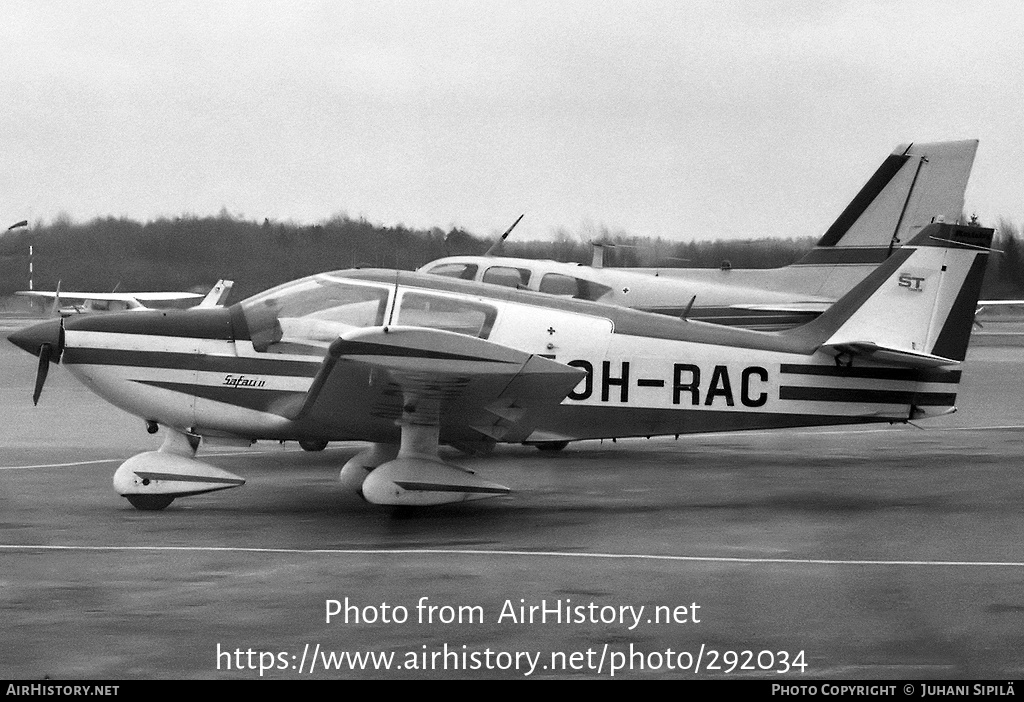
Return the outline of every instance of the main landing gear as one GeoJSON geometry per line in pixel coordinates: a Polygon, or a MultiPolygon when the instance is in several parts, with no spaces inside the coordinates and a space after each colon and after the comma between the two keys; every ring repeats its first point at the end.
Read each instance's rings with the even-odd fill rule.
{"type": "Polygon", "coordinates": [[[439,426],[435,423],[420,424],[421,418],[437,419],[436,409],[426,406],[431,400],[423,400],[417,410],[415,404],[407,402],[400,421],[401,433],[400,445],[388,444],[374,444],[348,461],[340,473],[340,480],[370,503],[398,506],[427,506],[488,498],[509,494],[509,488],[483,479],[470,471],[442,460],[438,453],[439,426]]]}
{"type": "Polygon", "coordinates": [[[127,499],[135,508],[146,511],[161,510],[170,505],[175,498],[237,487],[244,484],[244,479],[227,471],[195,459],[200,440],[198,435],[185,433],[165,426],[166,435],[161,447],[156,451],[145,452],[130,458],[119,466],[113,477],[113,484],[116,491],[127,499]]]}

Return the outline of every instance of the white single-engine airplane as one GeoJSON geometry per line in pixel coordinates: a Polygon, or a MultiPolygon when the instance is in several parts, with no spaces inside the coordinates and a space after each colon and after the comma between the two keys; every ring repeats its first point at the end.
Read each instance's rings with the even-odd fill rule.
{"type": "Polygon", "coordinates": [[[53,301],[53,316],[67,316],[79,314],[102,312],[135,311],[153,309],[143,303],[166,302],[203,298],[198,306],[205,307],[223,305],[233,285],[233,281],[221,279],[217,282],[205,297],[201,294],[188,292],[118,292],[102,293],[61,291],[59,282],[56,291],[27,290],[17,291],[16,295],[42,298],[53,301]],[[65,307],[60,306],[62,301],[81,301],[81,303],[65,307]]]}
{"type": "Polygon", "coordinates": [[[161,509],[179,497],[242,485],[243,478],[194,458],[202,440],[298,440],[314,447],[335,439],[373,442],[344,465],[340,478],[370,502],[387,505],[428,505],[505,495],[510,489],[440,459],[439,444],[487,448],[498,442],[559,445],[574,440],[877,422],[897,423],[952,412],[993,230],[938,223],[924,229],[827,311],[803,326],[773,333],[731,328],[596,303],[410,272],[382,270],[350,270],[311,276],[267,290],[230,307],[79,316],[44,322],[10,335],[11,342],[39,357],[39,377],[56,360],[103,398],[167,432],[161,448],[129,458],[114,474],[115,489],[139,509],[161,509]]]}
{"type": "Polygon", "coordinates": [[[925,226],[935,221],[956,222],[962,215],[965,192],[979,141],[975,140],[898,145],[806,256],[790,266],[775,269],[691,268],[607,268],[552,261],[484,255],[443,257],[418,269],[422,272],[607,303],[675,316],[686,312],[689,319],[762,330],[784,329],[812,320],[886,259],[899,244],[910,240],[925,226]]]}

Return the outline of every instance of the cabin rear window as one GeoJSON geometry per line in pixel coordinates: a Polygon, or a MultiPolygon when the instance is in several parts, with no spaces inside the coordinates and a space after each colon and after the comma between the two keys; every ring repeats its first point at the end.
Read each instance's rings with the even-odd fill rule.
{"type": "Polygon", "coordinates": [[[493,266],[488,268],[483,277],[482,282],[500,285],[513,288],[527,287],[530,279],[531,271],[527,269],[523,269],[504,266],[493,266]]]}
{"type": "Polygon", "coordinates": [[[474,301],[412,292],[406,292],[402,297],[397,320],[397,324],[443,330],[486,339],[490,333],[497,313],[495,307],[474,301]]]}
{"type": "Polygon", "coordinates": [[[539,287],[539,291],[545,293],[562,296],[581,297],[580,291],[579,280],[569,276],[553,273],[548,273],[543,276],[539,287]]]}

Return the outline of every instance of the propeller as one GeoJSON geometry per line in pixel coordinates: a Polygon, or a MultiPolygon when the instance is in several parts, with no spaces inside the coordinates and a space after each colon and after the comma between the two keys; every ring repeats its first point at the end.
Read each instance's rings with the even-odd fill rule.
{"type": "Polygon", "coordinates": [[[64,318],[60,318],[59,323],[56,344],[50,343],[41,343],[39,350],[39,360],[33,395],[34,406],[37,404],[47,377],[51,360],[60,363],[64,347],[65,339],[64,318]]]}
{"type": "Polygon", "coordinates": [[[32,401],[37,404],[47,377],[51,362],[60,362],[65,343],[65,333],[63,319],[52,319],[15,332],[8,337],[11,342],[39,358],[32,401]]]}
{"type": "Polygon", "coordinates": [[[51,348],[51,344],[42,344],[40,348],[39,360],[33,395],[33,403],[37,406],[48,373],[50,362],[51,348]]]}

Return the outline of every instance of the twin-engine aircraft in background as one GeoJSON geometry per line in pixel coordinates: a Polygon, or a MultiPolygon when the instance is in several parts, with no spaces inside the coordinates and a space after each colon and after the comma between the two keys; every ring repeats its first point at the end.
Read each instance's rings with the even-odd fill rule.
{"type": "Polygon", "coordinates": [[[766,332],[709,324],[588,301],[404,271],[354,270],[320,274],[275,287],[229,307],[79,316],[47,321],[11,334],[10,341],[39,358],[41,377],[51,361],[59,362],[101,397],[166,432],[161,448],[129,458],[114,474],[114,488],[139,509],[162,509],[176,498],[242,485],[243,478],[195,458],[202,441],[297,440],[315,444],[342,439],[372,442],[343,466],[340,479],[370,502],[386,505],[428,505],[505,495],[510,489],[441,459],[439,444],[486,449],[499,442],[557,445],[576,440],[877,422],[898,423],[953,411],[993,229],[933,223],[900,248],[828,310],[809,323],[784,331],[766,332]]]}
{"type": "Polygon", "coordinates": [[[607,268],[552,261],[490,256],[460,256],[441,258],[420,268],[422,272],[601,302],[698,320],[762,330],[783,329],[811,320],[853,287],[903,243],[910,240],[925,226],[935,221],[953,223],[962,216],[965,192],[979,141],[975,140],[900,145],[890,154],[808,254],[791,266],[775,269],[607,268]]]}
{"type": "Polygon", "coordinates": [[[170,302],[202,298],[199,307],[221,306],[225,303],[234,281],[222,279],[216,283],[206,296],[197,293],[183,292],[130,292],[90,293],[61,291],[59,282],[56,291],[40,291],[36,290],[16,291],[15,295],[42,298],[52,301],[51,315],[64,317],[76,314],[103,312],[134,311],[153,309],[143,303],[170,302]],[[62,302],[73,302],[63,307],[62,302]]]}

